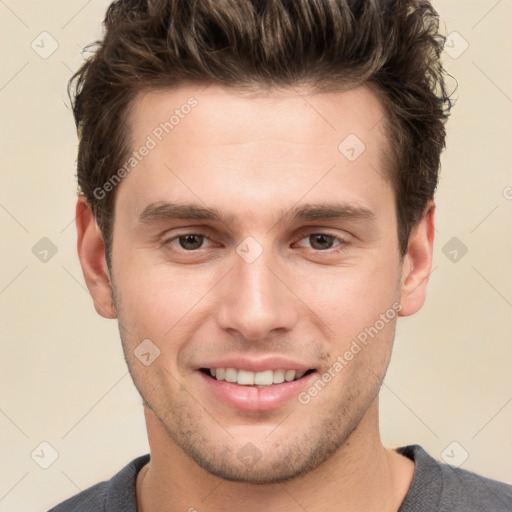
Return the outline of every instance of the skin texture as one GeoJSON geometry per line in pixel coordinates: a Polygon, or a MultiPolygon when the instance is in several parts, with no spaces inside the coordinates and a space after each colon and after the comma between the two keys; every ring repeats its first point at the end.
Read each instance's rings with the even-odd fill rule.
{"type": "Polygon", "coordinates": [[[342,92],[315,94],[296,88],[251,97],[216,86],[187,86],[141,94],[134,103],[129,118],[132,149],[139,148],[160,123],[192,96],[199,102],[116,187],[111,275],[106,265],[103,241],[87,202],[81,197],[77,205],[78,251],[86,281],[99,315],[118,319],[125,356],[135,385],[143,398],[152,462],[139,475],[136,488],[139,510],[158,512],[196,508],[201,511],[278,510],[396,511],[409,488],[415,464],[381,445],[378,421],[378,392],[389,363],[398,314],[388,322],[307,405],[294,398],[270,411],[243,411],[223,403],[211,394],[196,368],[206,361],[243,355],[258,361],[268,356],[282,356],[316,370],[320,378],[350,347],[353,340],[395,304],[400,304],[400,316],[412,315],[422,307],[432,262],[434,203],[429,203],[421,220],[411,234],[407,255],[399,257],[394,193],[386,177],[386,139],[383,129],[383,110],[376,96],[364,87],[342,92]],[[140,221],[145,208],[165,202],[193,203],[232,216],[230,222],[147,217],[140,221]],[[373,211],[373,217],[308,220],[292,220],[282,214],[304,204],[343,203],[373,211]],[[366,147],[358,158],[350,162],[337,148],[349,134],[356,134],[366,147]],[[146,367],[133,352],[145,338],[158,347],[161,355],[146,367]],[[246,237],[254,237],[263,252],[250,264],[235,251],[246,237]],[[206,236],[199,248],[187,251],[173,236],[202,232],[206,236]],[[237,455],[251,442],[260,459],[249,464],[237,455]],[[327,238],[324,250],[315,243],[315,232],[340,238],[327,238]]]}

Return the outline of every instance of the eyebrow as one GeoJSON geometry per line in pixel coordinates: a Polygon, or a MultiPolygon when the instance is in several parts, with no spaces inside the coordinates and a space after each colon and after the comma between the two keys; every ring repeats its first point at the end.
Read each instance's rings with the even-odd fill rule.
{"type": "MultiPolygon", "coordinates": [[[[282,209],[278,216],[279,221],[311,221],[334,220],[366,220],[370,222],[376,222],[376,214],[367,207],[350,203],[308,203],[295,206],[290,209],[282,209]]],[[[216,208],[209,208],[193,203],[175,203],[163,201],[147,205],[139,216],[139,222],[146,224],[156,222],[177,219],[196,220],[216,222],[231,224],[240,216],[234,214],[222,212],[216,208]]]]}

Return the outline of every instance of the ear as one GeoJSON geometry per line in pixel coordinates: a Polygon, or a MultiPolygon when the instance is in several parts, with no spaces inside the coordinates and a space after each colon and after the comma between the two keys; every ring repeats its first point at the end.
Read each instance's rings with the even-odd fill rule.
{"type": "Polygon", "coordinates": [[[432,265],[434,234],[434,222],[435,204],[431,200],[427,205],[420,221],[412,230],[409,238],[407,251],[403,259],[402,267],[401,290],[400,302],[402,306],[399,316],[408,316],[413,314],[420,310],[424,303],[426,295],[426,290],[431,270],[432,265]]]}
{"type": "Polygon", "coordinates": [[[106,261],[104,241],[93,214],[92,209],[85,196],[81,195],[78,199],[76,207],[77,246],[78,254],[86,284],[94,303],[95,308],[98,313],[105,318],[112,319],[117,317],[112,295],[110,276],[106,261]]]}

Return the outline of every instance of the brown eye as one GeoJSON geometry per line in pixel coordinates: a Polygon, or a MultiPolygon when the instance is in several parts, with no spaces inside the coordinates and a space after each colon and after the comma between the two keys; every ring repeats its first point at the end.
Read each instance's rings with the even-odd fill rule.
{"type": "Polygon", "coordinates": [[[180,247],[186,250],[194,250],[199,248],[203,243],[204,239],[204,235],[196,234],[188,234],[177,237],[180,247]]]}
{"type": "Polygon", "coordinates": [[[308,234],[304,234],[300,241],[294,244],[296,247],[300,247],[304,249],[308,249],[307,253],[311,254],[311,253],[325,256],[339,254],[347,249],[350,245],[349,241],[336,235],[334,235],[324,232],[310,233],[308,234]]]}
{"type": "Polygon", "coordinates": [[[313,234],[308,236],[311,247],[317,250],[323,250],[330,249],[333,245],[336,239],[336,237],[329,235],[320,233],[318,234],[313,234]]]}
{"type": "Polygon", "coordinates": [[[195,251],[196,249],[200,249],[203,244],[205,238],[209,238],[201,233],[186,233],[183,235],[177,235],[164,241],[163,244],[172,250],[176,251],[181,249],[187,251],[195,251]]]}

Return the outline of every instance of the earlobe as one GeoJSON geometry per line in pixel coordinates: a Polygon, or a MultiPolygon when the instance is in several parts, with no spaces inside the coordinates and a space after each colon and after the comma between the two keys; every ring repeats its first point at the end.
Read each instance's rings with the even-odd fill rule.
{"type": "Polygon", "coordinates": [[[77,245],[78,254],[86,284],[93,301],[96,310],[101,316],[111,319],[118,317],[113,302],[109,271],[106,262],[104,241],[95,219],[90,205],[84,196],[80,196],[77,201],[76,210],[77,245]]]}
{"type": "Polygon", "coordinates": [[[434,221],[435,205],[433,201],[430,201],[425,209],[422,217],[418,224],[412,229],[409,239],[407,252],[404,258],[402,267],[401,290],[400,302],[402,307],[399,316],[408,316],[417,312],[423,306],[426,295],[426,290],[431,270],[432,265],[434,234],[434,221]]]}

